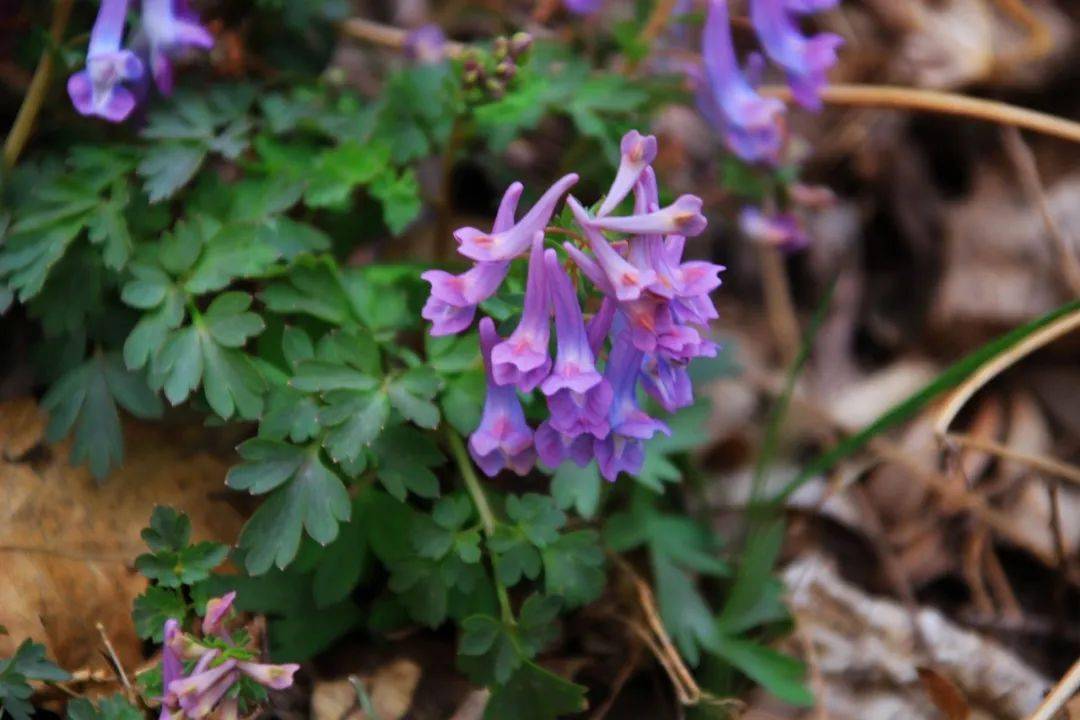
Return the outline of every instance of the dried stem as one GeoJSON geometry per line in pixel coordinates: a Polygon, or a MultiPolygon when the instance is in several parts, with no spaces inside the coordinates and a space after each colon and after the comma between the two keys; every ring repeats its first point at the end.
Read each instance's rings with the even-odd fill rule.
{"type": "Polygon", "coordinates": [[[1001,458],[1023,464],[1038,471],[1080,484],[1080,468],[1067,463],[1043,456],[1021,452],[995,442],[964,434],[949,433],[945,437],[946,441],[965,447],[996,455],[1001,458]]]}
{"type": "Polygon", "coordinates": [[[1080,659],[1078,659],[1064,676],[1047,696],[1034,713],[1029,716],[1027,720],[1051,720],[1056,714],[1070,699],[1080,686],[1080,659]]]}
{"type": "MultiPolygon", "coordinates": [[[[831,105],[888,108],[904,110],[915,110],[966,117],[1003,125],[1021,128],[1080,143],[1080,123],[1044,113],[1000,102],[940,91],[881,85],[835,84],[824,88],[820,94],[824,102],[831,105]]],[[[790,101],[792,97],[790,89],[785,86],[763,86],[760,91],[764,95],[790,101]]]]}
{"type": "Polygon", "coordinates": [[[34,124],[44,101],[52,78],[55,56],[55,47],[61,43],[71,15],[74,0],[58,0],[54,6],[50,30],[50,44],[43,52],[19,111],[4,143],[3,154],[5,167],[10,168],[15,166],[32,132],[34,124]]]}
{"type": "Polygon", "coordinates": [[[109,656],[120,679],[125,688],[126,693],[128,700],[134,702],[136,695],[124,669],[107,634],[104,626],[101,622],[97,622],[96,627],[104,643],[109,656]]]}
{"type": "Polygon", "coordinates": [[[999,374],[1036,350],[1080,327],[1080,309],[1063,315],[995,357],[981,367],[956,389],[947,401],[939,414],[934,427],[935,434],[940,438],[944,439],[953,420],[970,398],[981,388],[999,374]]]}
{"type": "Polygon", "coordinates": [[[1059,261],[1059,267],[1064,283],[1071,291],[1074,297],[1080,296],[1080,264],[1073,245],[1061,230],[1052,214],[1033,154],[1015,127],[1003,128],[1002,133],[1005,149],[1018,174],[1028,200],[1037,206],[1050,239],[1059,261]]]}
{"type": "MultiPolygon", "coordinates": [[[[405,47],[409,33],[402,29],[360,18],[351,18],[341,22],[341,28],[344,34],[355,39],[390,48],[400,50],[405,47]]],[[[453,41],[447,41],[445,48],[448,56],[456,57],[462,54],[466,48],[465,44],[453,41]]]]}
{"type": "Polygon", "coordinates": [[[768,323],[780,350],[784,365],[791,365],[798,355],[800,344],[800,329],[781,251],[774,247],[758,244],[758,256],[761,269],[768,323]]]}

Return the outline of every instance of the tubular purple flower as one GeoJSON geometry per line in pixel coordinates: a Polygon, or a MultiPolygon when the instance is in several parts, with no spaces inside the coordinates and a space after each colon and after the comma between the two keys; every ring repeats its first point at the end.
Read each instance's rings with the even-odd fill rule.
{"type": "Polygon", "coordinates": [[[596,288],[606,296],[615,296],[615,290],[607,276],[598,264],[571,242],[566,242],[562,245],[571,258],[582,272],[584,276],[590,280],[596,288]]]}
{"type": "Polygon", "coordinates": [[[594,357],[598,357],[603,347],[604,342],[610,331],[617,307],[616,301],[608,296],[604,296],[599,309],[587,326],[587,333],[589,345],[594,357]]]}
{"type": "Polygon", "coordinates": [[[785,0],[784,4],[785,8],[794,13],[807,14],[812,14],[835,8],[839,4],[839,0],[785,0]]]}
{"type": "Polygon", "coordinates": [[[547,282],[543,258],[543,231],[534,234],[526,285],[523,313],[517,327],[508,339],[495,346],[491,353],[492,375],[497,385],[515,385],[523,392],[531,392],[549,373],[552,365],[548,350],[550,331],[549,304],[547,294],[547,282]]]}
{"type": "Polygon", "coordinates": [[[595,256],[597,263],[605,275],[610,286],[619,300],[626,301],[637,299],[648,285],[656,280],[655,274],[650,270],[643,270],[633,265],[619,254],[595,227],[593,223],[615,218],[596,220],[590,219],[586,211],[571,194],[566,201],[580,226],[595,256]]]}
{"type": "Polygon", "coordinates": [[[665,358],[650,354],[643,358],[641,379],[644,390],[659,403],[664,410],[670,413],[693,404],[693,392],[692,383],[685,365],[673,362],[665,358]]]}
{"type": "Polygon", "coordinates": [[[623,217],[606,217],[593,219],[589,222],[593,227],[610,231],[637,235],[656,234],[681,234],[690,238],[701,233],[707,225],[707,221],[701,213],[702,200],[696,196],[687,194],[680,196],[671,206],[642,215],[634,215],[623,217]]]}
{"type": "Polygon", "coordinates": [[[625,331],[621,331],[614,339],[605,374],[613,389],[613,399],[610,412],[611,432],[607,438],[596,441],[594,445],[597,460],[602,476],[613,482],[621,471],[632,474],[639,472],[644,460],[643,441],[649,439],[657,432],[671,433],[665,424],[650,417],[638,407],[636,396],[637,381],[641,373],[642,352],[635,347],[625,331]]]}
{"type": "Polygon", "coordinates": [[[581,15],[590,15],[596,13],[603,4],[603,0],[563,0],[563,4],[567,10],[573,13],[581,15]]]}
{"type": "Polygon", "coordinates": [[[601,382],[602,377],[595,367],[595,359],[589,345],[582,313],[573,283],[559,264],[556,251],[548,249],[544,255],[548,292],[554,311],[555,320],[557,353],[552,373],[541,384],[542,393],[549,396],[563,389],[578,393],[584,393],[601,382]]]}
{"type": "Polygon", "coordinates": [[[785,70],[794,99],[803,106],[812,110],[819,110],[822,106],[820,90],[827,82],[826,73],[837,61],[837,50],[844,42],[838,34],[823,32],[808,38],[803,35],[791,16],[790,0],[751,0],[750,7],[751,21],[768,56],[785,70]]]}
{"type": "Polygon", "coordinates": [[[172,681],[167,687],[167,691],[176,697],[185,709],[193,703],[193,699],[205,693],[216,683],[233,669],[237,663],[233,658],[216,667],[208,669],[201,669],[198,665],[190,676],[172,681]]]}
{"type": "Polygon", "coordinates": [[[738,65],[733,45],[727,4],[726,0],[709,0],[708,13],[702,39],[704,74],[698,89],[698,104],[702,112],[724,137],[726,143],[731,150],[747,161],[777,161],[783,142],[781,121],[784,111],[784,103],[774,98],[764,98],[755,89],[738,65]]]}
{"type": "Polygon", "coordinates": [[[153,77],[158,88],[165,95],[171,94],[173,87],[172,60],[190,47],[207,51],[214,46],[214,38],[199,22],[186,3],[179,0],[142,0],[143,27],[149,44],[149,58],[153,77]]]}
{"type": "Polygon", "coordinates": [[[219,598],[213,598],[208,601],[206,607],[206,613],[202,625],[202,631],[204,635],[216,635],[227,637],[224,631],[223,623],[231,609],[237,593],[232,591],[219,598]]]}
{"type": "Polygon", "coordinates": [[[739,221],[740,228],[747,237],[756,242],[775,247],[785,252],[794,252],[804,249],[809,245],[810,239],[804,231],[797,217],[790,213],[782,213],[768,216],[757,207],[745,207],[740,214],[739,221]]]}
{"type": "Polygon", "coordinates": [[[621,155],[620,162],[615,178],[602,204],[597,212],[597,217],[602,217],[610,213],[632,190],[645,169],[654,161],[657,154],[657,142],[654,135],[643,136],[636,130],[630,130],[622,139],[620,146],[621,155]]]}
{"type": "Polygon", "coordinates": [[[478,261],[504,261],[513,259],[526,251],[535,234],[544,230],[551,218],[560,199],[578,181],[578,175],[572,173],[565,176],[551,186],[530,210],[520,221],[511,227],[501,231],[495,230],[489,233],[469,227],[459,229],[453,234],[460,244],[458,250],[460,254],[478,261]]]}
{"type": "Polygon", "coordinates": [[[553,469],[558,467],[568,458],[580,467],[585,467],[593,457],[593,436],[589,434],[581,434],[575,435],[564,433],[553,427],[551,421],[547,420],[538,425],[535,435],[535,443],[538,456],[545,466],[553,469]]]}
{"type": "Polygon", "coordinates": [[[408,33],[405,39],[404,51],[408,57],[422,64],[436,64],[442,62],[447,56],[447,39],[445,34],[439,26],[434,24],[427,24],[413,30],[408,33]]]}
{"type": "Polygon", "coordinates": [[[183,676],[183,666],[180,656],[176,650],[177,640],[181,633],[180,624],[177,620],[170,618],[164,623],[164,639],[162,653],[162,679],[163,695],[160,699],[162,704],[162,710],[159,720],[166,720],[171,717],[170,706],[175,707],[177,701],[175,697],[170,696],[168,690],[169,684],[183,676]]]}
{"type": "MultiPolygon", "coordinates": [[[[422,317],[432,322],[431,335],[438,336],[457,334],[471,325],[477,305],[492,296],[501,285],[509,269],[509,261],[480,262],[467,272],[457,276],[438,270],[427,271],[420,276],[431,284],[431,294],[422,311],[422,317]]],[[[515,182],[505,192],[498,209],[492,231],[500,232],[513,226],[515,212],[524,187],[520,182],[515,182]]]]}
{"type": "Polygon", "coordinates": [[[299,664],[267,664],[248,662],[238,662],[237,669],[241,672],[265,687],[276,690],[282,690],[292,686],[295,673],[299,670],[299,664]]]}
{"type": "Polygon", "coordinates": [[[144,73],[143,63],[132,51],[121,48],[129,0],[103,0],[91,33],[86,62],[86,69],[72,75],[68,80],[67,89],[74,106],[79,113],[85,116],[97,116],[112,122],[121,122],[129,116],[137,104],[135,95],[121,83],[139,79],[144,73]]]}
{"type": "Polygon", "coordinates": [[[185,716],[194,720],[205,717],[210,714],[238,680],[240,675],[232,670],[219,679],[205,691],[186,700],[181,698],[181,705],[185,716]]]}
{"type": "Polygon", "coordinates": [[[526,475],[535,463],[536,454],[533,445],[533,432],[526,422],[521,404],[512,386],[498,384],[494,381],[492,357],[498,339],[493,320],[485,317],[480,321],[479,330],[481,349],[487,377],[486,398],[480,425],[470,436],[468,445],[471,455],[483,472],[490,477],[497,475],[503,468],[508,467],[519,475],[526,475]]]}

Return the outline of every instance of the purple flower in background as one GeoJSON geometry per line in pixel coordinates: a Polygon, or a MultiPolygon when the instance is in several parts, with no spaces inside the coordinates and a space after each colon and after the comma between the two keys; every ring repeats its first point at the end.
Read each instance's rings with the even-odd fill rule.
{"type": "Polygon", "coordinates": [[[495,346],[491,353],[492,373],[495,382],[500,385],[515,385],[523,392],[530,392],[547,376],[551,368],[551,361],[548,349],[550,334],[550,321],[546,274],[543,258],[543,232],[534,233],[525,292],[523,313],[517,327],[509,338],[495,346]]]}
{"type": "Polygon", "coordinates": [[[609,481],[614,481],[620,472],[635,474],[640,471],[644,460],[644,441],[650,438],[657,432],[671,433],[665,424],[648,416],[637,404],[636,391],[642,360],[642,352],[636,348],[625,333],[620,332],[614,339],[605,374],[613,389],[613,399],[610,411],[611,432],[605,439],[596,441],[594,445],[596,457],[601,474],[609,481]]]}
{"type": "Polygon", "coordinates": [[[142,13],[143,29],[149,44],[149,56],[152,73],[158,89],[165,95],[172,93],[173,81],[172,60],[188,49],[209,50],[214,44],[213,36],[200,24],[197,17],[188,5],[187,0],[142,0],[142,13]]]}
{"type": "MultiPolygon", "coordinates": [[[[509,261],[478,262],[469,271],[456,276],[441,270],[427,271],[420,276],[431,284],[431,294],[422,311],[422,317],[434,323],[431,332],[433,336],[457,334],[471,325],[477,305],[492,296],[501,285],[509,269],[509,261]]],[[[515,182],[504,193],[492,229],[493,234],[513,227],[515,213],[523,188],[521,182],[515,182]]]]}
{"type": "Polygon", "coordinates": [[[128,0],[103,0],[90,36],[85,70],[76,73],[69,78],[67,86],[69,95],[77,111],[84,116],[97,116],[112,122],[121,122],[129,116],[136,106],[136,97],[123,83],[137,80],[143,76],[144,70],[142,61],[132,52],[121,47],[125,28],[128,0]]]}
{"type": "Polygon", "coordinates": [[[439,26],[434,24],[427,24],[410,31],[406,37],[404,49],[407,56],[422,64],[436,64],[443,61],[447,54],[447,39],[445,34],[439,26]]]}
{"type": "MultiPolygon", "coordinates": [[[[776,99],[762,97],[739,66],[735,55],[726,0],[709,0],[709,8],[702,41],[704,76],[698,84],[698,105],[704,115],[720,132],[729,148],[746,161],[777,161],[783,143],[782,118],[784,111],[783,103],[776,99]]],[[[755,75],[760,68],[760,57],[751,57],[750,74],[755,75]]]]}
{"type": "Polygon", "coordinates": [[[589,15],[598,11],[603,4],[603,0],[563,0],[563,4],[567,10],[573,13],[581,15],[589,15]]]}
{"type": "Polygon", "coordinates": [[[657,142],[654,135],[643,136],[635,129],[623,136],[620,146],[621,155],[620,162],[614,181],[597,213],[598,218],[609,214],[631,191],[641,175],[655,159],[657,152],[657,142]]]}
{"type": "Polygon", "coordinates": [[[525,475],[535,464],[536,454],[533,448],[533,432],[526,422],[520,402],[513,387],[496,383],[492,371],[493,366],[492,357],[498,338],[493,321],[489,318],[483,318],[479,325],[481,349],[487,377],[486,397],[480,425],[470,436],[468,445],[471,455],[485,474],[492,478],[507,466],[519,475],[525,475]]]}
{"type": "MultiPolygon", "coordinates": [[[[844,40],[834,33],[822,33],[809,37],[803,35],[791,16],[790,0],[751,0],[750,7],[751,20],[768,57],[785,69],[794,99],[808,109],[817,110],[821,108],[820,91],[827,81],[826,73],[837,61],[837,50],[844,40]]],[[[807,12],[815,3],[799,2],[800,12],[807,12]]]]}
{"type": "Polygon", "coordinates": [[[789,11],[802,14],[812,14],[835,8],[839,4],[839,0],[785,0],[784,5],[789,11]]]}
{"type": "Polygon", "coordinates": [[[537,232],[543,232],[554,212],[556,205],[562,197],[578,180],[578,174],[568,174],[551,186],[523,218],[518,223],[507,229],[485,233],[475,228],[468,227],[457,230],[454,235],[460,244],[458,251],[463,255],[476,261],[501,261],[510,260],[526,252],[537,232]]]}
{"type": "Polygon", "coordinates": [[[740,212],[739,223],[740,228],[745,235],[754,241],[775,247],[785,252],[795,252],[806,248],[810,241],[797,217],[789,212],[769,216],[756,207],[747,207],[740,212]]]}

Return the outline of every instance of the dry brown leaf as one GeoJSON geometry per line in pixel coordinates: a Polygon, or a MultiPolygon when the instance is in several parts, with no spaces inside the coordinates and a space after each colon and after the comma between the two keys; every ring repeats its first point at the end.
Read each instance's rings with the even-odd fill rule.
{"type": "MultiPolygon", "coordinates": [[[[0,511],[0,622],[11,634],[0,637],[0,656],[8,654],[26,637],[45,643],[51,656],[67,669],[102,665],[100,636],[94,625],[101,621],[123,664],[131,669],[142,659],[141,643],[134,631],[130,614],[134,597],[143,590],[145,582],[133,569],[134,558],[145,550],[139,536],[156,504],[171,505],[190,514],[194,538],[233,542],[244,518],[224,498],[225,461],[190,447],[206,446],[175,428],[130,424],[125,428],[126,463],[98,487],[86,469],[69,466],[67,442],[46,448],[45,459],[25,462],[0,461],[0,483],[5,497],[0,511]]],[[[0,403],[0,429],[28,413],[26,400],[0,403]]]]}
{"type": "Polygon", "coordinates": [[[46,424],[46,415],[32,398],[20,398],[4,402],[0,407],[0,459],[15,460],[20,459],[41,442],[44,436],[46,424]]]}
{"type": "MultiPolygon", "coordinates": [[[[377,668],[371,675],[360,677],[378,720],[399,720],[407,714],[413,703],[413,699],[422,674],[421,666],[411,659],[399,658],[377,668]]],[[[355,689],[347,678],[316,682],[311,699],[311,715],[316,720],[371,720],[360,708],[355,689]]]]}
{"type": "Polygon", "coordinates": [[[920,681],[934,705],[943,713],[948,720],[967,720],[970,716],[971,712],[968,702],[958,687],[949,678],[932,668],[926,667],[919,667],[917,671],[920,681]]]}

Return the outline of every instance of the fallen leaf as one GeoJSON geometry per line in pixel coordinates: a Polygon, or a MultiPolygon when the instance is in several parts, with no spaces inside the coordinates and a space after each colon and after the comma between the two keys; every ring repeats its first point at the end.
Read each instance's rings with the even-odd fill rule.
{"type": "Polygon", "coordinates": [[[919,667],[917,671],[920,681],[934,705],[943,713],[948,720],[967,720],[971,714],[969,704],[960,689],[947,677],[933,668],[925,667],[919,667]]]}

